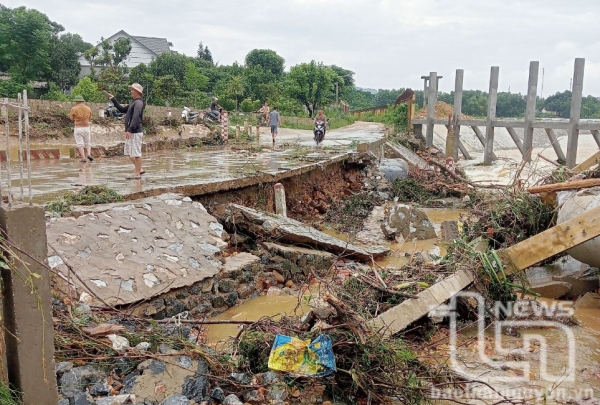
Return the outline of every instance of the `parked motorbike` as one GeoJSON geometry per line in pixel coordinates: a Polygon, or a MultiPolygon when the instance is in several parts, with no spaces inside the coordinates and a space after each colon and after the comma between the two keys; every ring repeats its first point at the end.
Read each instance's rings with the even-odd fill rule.
{"type": "Polygon", "coordinates": [[[320,121],[320,120],[315,122],[315,126],[313,131],[314,135],[314,139],[317,144],[317,147],[323,141],[325,133],[326,123],[325,121],[320,121]]]}
{"type": "Polygon", "coordinates": [[[107,118],[114,118],[119,119],[123,118],[124,114],[117,110],[113,103],[109,101],[107,104],[106,108],[104,110],[104,116],[107,118]]]}
{"type": "Polygon", "coordinates": [[[200,113],[198,112],[192,112],[190,108],[186,106],[184,106],[181,114],[181,118],[182,122],[188,124],[192,123],[196,123],[196,119],[199,117],[200,113]]]}

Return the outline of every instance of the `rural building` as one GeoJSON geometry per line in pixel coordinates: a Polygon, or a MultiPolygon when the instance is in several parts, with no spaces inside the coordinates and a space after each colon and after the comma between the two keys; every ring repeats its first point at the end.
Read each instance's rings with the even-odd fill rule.
{"type": "MultiPolygon", "coordinates": [[[[148,64],[159,55],[166,52],[171,52],[170,45],[166,38],[161,38],[138,36],[133,36],[122,30],[106,39],[111,43],[121,38],[130,38],[132,48],[129,56],[125,63],[129,69],[143,63],[148,64]]],[[[91,67],[88,61],[81,54],[79,61],[81,65],[80,78],[87,76],[91,73],[91,67]]]]}

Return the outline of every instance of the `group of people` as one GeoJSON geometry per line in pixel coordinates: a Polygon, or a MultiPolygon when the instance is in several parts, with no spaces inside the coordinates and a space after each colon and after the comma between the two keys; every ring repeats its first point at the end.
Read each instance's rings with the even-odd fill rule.
{"type": "MultiPolygon", "coordinates": [[[[129,86],[132,102],[126,105],[120,105],[113,95],[107,92],[103,92],[107,98],[111,101],[117,110],[124,114],[125,138],[124,155],[128,156],[134,165],[134,174],[126,178],[138,181],[145,172],[142,167],[142,149],[143,129],[142,125],[144,109],[145,105],[142,99],[143,91],[143,87],[138,83],[134,83],[129,86]]],[[[74,124],[74,136],[77,148],[79,152],[82,164],[94,160],[91,151],[91,131],[90,122],[92,113],[90,108],[84,104],[85,100],[80,94],[74,98],[76,105],[70,110],[70,117],[74,124]]]]}
{"type": "MultiPolygon", "coordinates": [[[[270,107],[266,101],[259,111],[259,114],[262,114],[264,119],[268,126],[270,126],[272,138],[273,146],[275,145],[276,136],[278,135],[278,128],[281,124],[281,118],[278,109],[278,107],[274,107],[273,111],[270,111],[270,107]]],[[[327,127],[328,123],[327,119],[322,109],[319,109],[318,112],[313,121],[315,125],[320,121],[324,122],[327,127]]]]}
{"type": "MultiPolygon", "coordinates": [[[[124,113],[125,139],[124,154],[130,158],[134,166],[134,174],[127,179],[139,180],[145,172],[142,167],[142,146],[143,132],[142,123],[145,104],[142,99],[143,93],[143,87],[137,82],[129,86],[132,102],[126,105],[121,105],[111,93],[103,92],[119,112],[124,113]]],[[[83,97],[79,95],[74,98],[76,105],[70,110],[70,117],[74,124],[74,136],[76,144],[82,163],[92,162],[94,159],[91,152],[91,109],[86,105],[83,97]]],[[[276,106],[272,112],[266,101],[259,111],[263,116],[271,130],[272,140],[274,146],[278,132],[278,128],[281,124],[281,117],[276,106]]],[[[217,104],[218,99],[213,96],[210,107],[211,112],[219,119],[221,112],[221,107],[217,104]]],[[[319,121],[328,122],[323,110],[319,110],[314,119],[315,124],[319,121]]]]}

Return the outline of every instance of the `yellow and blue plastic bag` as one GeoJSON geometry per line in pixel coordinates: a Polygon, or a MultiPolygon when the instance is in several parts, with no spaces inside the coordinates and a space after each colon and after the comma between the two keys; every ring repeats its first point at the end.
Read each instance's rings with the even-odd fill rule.
{"type": "Polygon", "coordinates": [[[299,376],[323,377],[332,374],[336,369],[331,338],[327,335],[320,335],[313,341],[308,340],[304,341],[297,338],[277,334],[269,357],[268,366],[271,370],[287,372],[299,376]]]}

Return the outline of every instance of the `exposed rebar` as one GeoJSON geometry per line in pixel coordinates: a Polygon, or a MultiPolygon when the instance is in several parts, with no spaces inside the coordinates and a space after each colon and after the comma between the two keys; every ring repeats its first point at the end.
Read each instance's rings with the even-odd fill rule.
{"type": "MultiPolygon", "coordinates": [[[[6,160],[7,182],[7,194],[8,192],[7,198],[9,207],[12,206],[12,197],[11,182],[12,182],[10,166],[10,146],[9,129],[9,125],[8,108],[5,106],[3,106],[3,114],[5,122],[6,146],[6,160]]],[[[5,105],[8,105],[8,100],[9,99],[5,98],[5,105]]]]}
{"type": "Polygon", "coordinates": [[[23,184],[24,180],[23,165],[23,139],[22,134],[23,130],[22,119],[23,113],[22,96],[19,92],[18,97],[18,106],[19,104],[18,113],[18,130],[19,154],[20,186],[20,198],[22,202],[24,199],[24,193],[23,184]]]}
{"type": "Polygon", "coordinates": [[[28,173],[28,184],[29,204],[33,205],[32,199],[31,176],[31,164],[30,151],[29,128],[29,111],[27,95],[27,91],[23,89],[23,101],[25,126],[26,146],[27,169],[28,173]]]}

